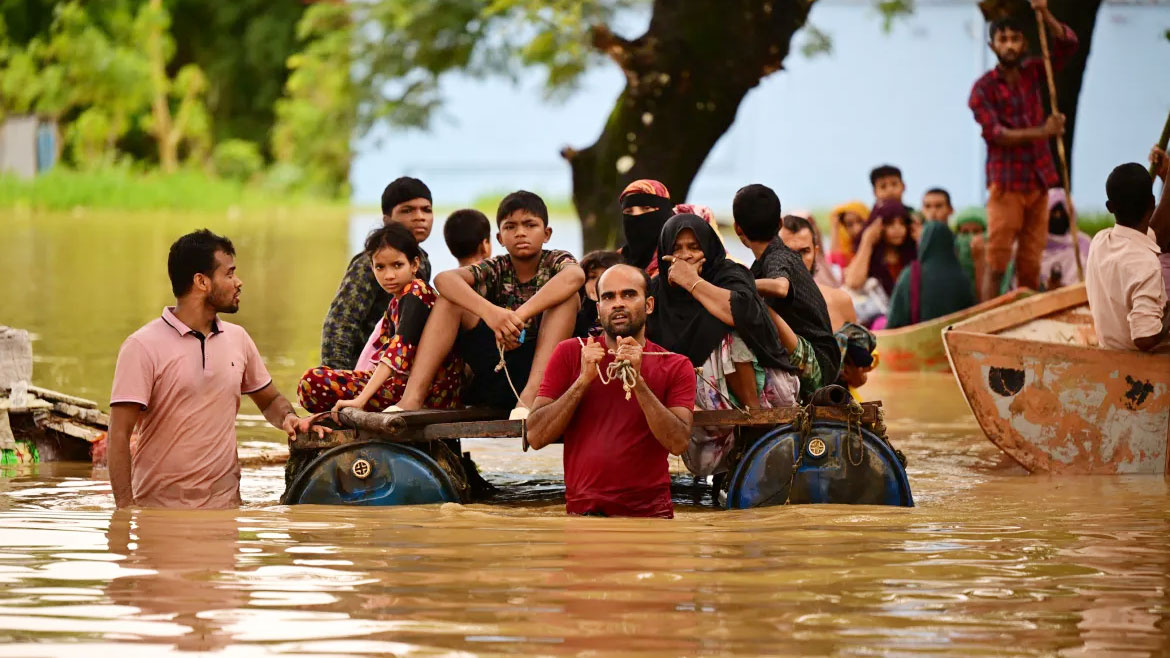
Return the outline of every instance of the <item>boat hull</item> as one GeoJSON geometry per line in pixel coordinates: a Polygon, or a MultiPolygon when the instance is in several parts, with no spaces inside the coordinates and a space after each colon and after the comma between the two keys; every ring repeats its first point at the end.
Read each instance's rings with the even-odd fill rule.
{"type": "Polygon", "coordinates": [[[943,336],[958,382],[983,431],[993,443],[1029,471],[1062,474],[1164,474],[1167,470],[1167,436],[1170,429],[1170,356],[1102,349],[1086,344],[1091,327],[1082,286],[1029,299],[947,330],[943,336]],[[1068,339],[1067,343],[1055,342],[1051,332],[1068,339]],[[1024,336],[1045,335],[1044,341],[1024,336]]]}
{"type": "Polygon", "coordinates": [[[908,372],[950,372],[950,367],[942,337],[943,330],[951,325],[1034,294],[1030,289],[1019,289],[967,309],[928,321],[894,329],[876,331],[878,349],[880,353],[880,368],[887,371],[908,372]]]}

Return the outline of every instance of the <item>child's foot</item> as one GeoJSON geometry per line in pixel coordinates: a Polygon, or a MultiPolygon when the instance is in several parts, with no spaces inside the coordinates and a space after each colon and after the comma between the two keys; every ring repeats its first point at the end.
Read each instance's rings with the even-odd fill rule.
{"type": "Polygon", "coordinates": [[[421,409],[423,405],[421,400],[416,401],[404,397],[395,405],[396,409],[395,410],[399,412],[404,411],[413,411],[421,409]]]}

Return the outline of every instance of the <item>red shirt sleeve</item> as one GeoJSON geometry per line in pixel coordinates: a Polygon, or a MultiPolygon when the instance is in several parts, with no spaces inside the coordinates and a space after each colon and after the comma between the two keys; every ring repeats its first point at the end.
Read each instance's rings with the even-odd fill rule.
{"type": "Polygon", "coordinates": [[[538,392],[538,397],[546,397],[554,400],[562,396],[570,387],[579,374],[580,352],[580,344],[574,339],[569,339],[557,344],[545,370],[538,392]]]}
{"type": "Polygon", "coordinates": [[[672,359],[668,382],[668,386],[662,401],[664,406],[668,408],[675,407],[679,408],[694,409],[696,394],[696,377],[694,369],[690,361],[686,357],[681,356],[672,359]]]}
{"type": "Polygon", "coordinates": [[[998,120],[993,102],[989,96],[989,83],[984,79],[980,79],[973,88],[969,100],[969,106],[972,111],[977,122],[981,127],[981,134],[987,144],[993,145],[997,137],[1001,134],[1003,129],[998,120]]]}
{"type": "Polygon", "coordinates": [[[1063,70],[1070,61],[1077,50],[1079,43],[1077,35],[1069,26],[1065,25],[1063,34],[1052,34],[1052,46],[1051,51],[1054,70],[1059,71],[1063,70]]]}

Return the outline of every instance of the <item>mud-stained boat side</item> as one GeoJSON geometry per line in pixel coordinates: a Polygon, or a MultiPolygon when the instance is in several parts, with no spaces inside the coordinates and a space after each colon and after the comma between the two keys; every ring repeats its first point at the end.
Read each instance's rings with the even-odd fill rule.
{"type": "Polygon", "coordinates": [[[1083,284],[1022,300],[948,328],[942,335],[957,379],[982,429],[992,442],[1030,471],[1072,474],[1158,474],[1167,472],[1167,435],[1170,428],[1170,356],[1100,349],[1096,343],[1083,284]]]}

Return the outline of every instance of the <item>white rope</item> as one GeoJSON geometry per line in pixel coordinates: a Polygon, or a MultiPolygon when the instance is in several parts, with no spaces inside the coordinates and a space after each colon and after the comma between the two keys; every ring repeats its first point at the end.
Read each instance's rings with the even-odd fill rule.
{"type": "MultiPolygon", "coordinates": [[[[604,386],[615,380],[622,381],[626,401],[630,400],[637,383],[638,373],[627,359],[615,359],[606,367],[606,372],[602,373],[599,365],[595,365],[598,377],[604,386]]],[[[669,356],[675,354],[671,352],[643,352],[643,356],[669,356]]],[[[586,347],[584,340],[579,337],[577,339],[582,348],[586,347]]],[[[617,352],[611,349],[606,352],[616,357],[617,352]]]]}
{"type": "Polygon", "coordinates": [[[500,360],[493,370],[496,372],[503,370],[510,388],[516,398],[518,407],[527,409],[527,406],[522,402],[520,394],[516,389],[512,380],[506,363],[505,354],[503,343],[497,342],[497,348],[500,356],[500,360]]]}

